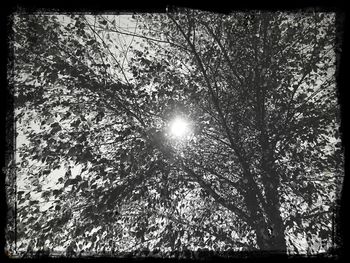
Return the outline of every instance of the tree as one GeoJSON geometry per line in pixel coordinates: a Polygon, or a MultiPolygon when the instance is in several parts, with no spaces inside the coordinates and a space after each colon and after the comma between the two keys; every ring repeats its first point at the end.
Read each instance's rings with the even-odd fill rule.
{"type": "Polygon", "coordinates": [[[13,84],[15,92],[16,120],[21,124],[18,128],[30,141],[20,148],[19,178],[32,187],[18,189],[18,241],[33,237],[29,246],[22,242],[19,249],[63,249],[70,255],[80,252],[137,250],[146,255],[150,249],[177,251],[200,248],[215,250],[255,250],[296,253],[315,253],[332,248],[332,220],[343,173],[338,127],[339,121],[335,82],[335,15],[328,13],[313,12],[298,14],[252,12],[222,15],[192,10],[182,10],[176,13],[136,15],[128,22],[136,26],[134,31],[126,31],[118,25],[118,16],[93,16],[17,15],[14,19],[14,53],[13,84]],[[190,122],[191,132],[185,139],[174,139],[169,133],[169,123],[177,116],[181,116],[190,122]],[[58,180],[45,190],[45,180],[58,180]],[[122,36],[128,36],[128,44],[122,44],[122,36]],[[48,207],[42,208],[36,193],[48,207]],[[307,245],[297,242],[305,238],[307,245]]]}

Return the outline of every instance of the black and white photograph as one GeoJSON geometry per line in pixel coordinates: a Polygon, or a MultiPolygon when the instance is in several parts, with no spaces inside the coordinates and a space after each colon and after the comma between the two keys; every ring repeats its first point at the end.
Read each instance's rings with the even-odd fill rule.
{"type": "Polygon", "coordinates": [[[70,12],[18,10],[12,13],[9,38],[10,56],[7,68],[8,83],[13,99],[12,139],[13,151],[7,156],[6,181],[7,222],[5,232],[5,252],[9,258],[57,257],[72,258],[109,257],[198,259],[255,254],[310,257],[315,256],[333,257],[340,246],[338,221],[344,174],[344,149],[341,130],[341,107],[337,80],[342,37],[339,27],[342,17],[335,11],[312,8],[288,11],[276,10],[238,10],[226,13],[190,8],[167,8],[162,12],[70,12]]]}

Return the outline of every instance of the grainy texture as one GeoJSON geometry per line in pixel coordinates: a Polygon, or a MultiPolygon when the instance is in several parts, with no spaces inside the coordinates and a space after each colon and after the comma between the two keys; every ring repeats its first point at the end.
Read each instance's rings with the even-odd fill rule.
{"type": "Polygon", "coordinates": [[[282,255],[333,255],[339,245],[335,241],[336,209],[343,178],[343,158],[339,133],[339,108],[336,91],[336,53],[340,52],[336,37],[336,14],[309,11],[296,13],[270,12],[238,12],[227,15],[185,9],[178,12],[122,16],[102,15],[13,14],[13,59],[9,73],[14,92],[16,131],[15,159],[8,166],[7,179],[13,183],[7,191],[10,214],[7,235],[7,250],[12,257],[55,256],[112,256],[200,258],[206,256],[246,257],[257,252],[282,255]]]}

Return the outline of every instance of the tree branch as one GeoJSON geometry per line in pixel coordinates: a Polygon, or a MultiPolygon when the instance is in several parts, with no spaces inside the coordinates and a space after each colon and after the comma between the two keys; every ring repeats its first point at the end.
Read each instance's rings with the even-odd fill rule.
{"type": "Polygon", "coordinates": [[[231,71],[238,80],[242,86],[243,83],[240,76],[238,74],[234,68],[230,59],[228,55],[221,42],[211,29],[207,23],[205,23],[202,19],[201,23],[205,26],[207,30],[212,36],[216,42],[219,46],[231,70],[231,71]]]}
{"type": "Polygon", "coordinates": [[[186,51],[190,51],[188,49],[184,47],[173,42],[163,40],[159,39],[157,39],[140,35],[133,33],[127,32],[123,32],[114,28],[115,29],[108,28],[108,29],[100,27],[97,27],[98,29],[106,31],[109,31],[121,34],[145,39],[147,40],[156,42],[161,43],[169,44],[184,50],[186,51]]]}
{"type": "Polygon", "coordinates": [[[251,223],[251,218],[244,212],[242,210],[231,204],[226,202],[223,197],[222,197],[213,190],[209,185],[205,183],[199,175],[198,175],[191,169],[182,162],[182,167],[184,168],[185,172],[189,174],[191,177],[196,178],[196,180],[206,192],[207,191],[218,203],[227,208],[231,211],[237,214],[240,218],[244,220],[248,223],[251,223]]]}

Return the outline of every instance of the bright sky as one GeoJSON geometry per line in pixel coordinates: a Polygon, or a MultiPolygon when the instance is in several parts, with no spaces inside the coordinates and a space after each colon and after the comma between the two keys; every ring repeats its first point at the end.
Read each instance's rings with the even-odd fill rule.
{"type": "Polygon", "coordinates": [[[184,118],[180,117],[176,117],[175,119],[171,121],[170,126],[170,131],[171,135],[175,136],[176,138],[180,139],[187,135],[188,135],[190,127],[189,128],[189,123],[184,118]]]}

